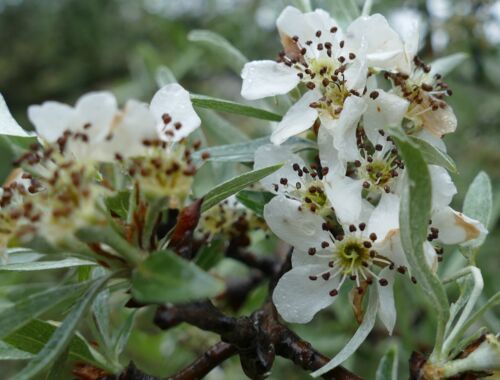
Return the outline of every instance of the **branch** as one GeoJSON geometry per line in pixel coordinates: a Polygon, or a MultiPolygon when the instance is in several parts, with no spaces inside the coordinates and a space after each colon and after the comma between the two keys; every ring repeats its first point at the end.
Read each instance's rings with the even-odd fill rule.
{"type": "Polygon", "coordinates": [[[167,380],[191,380],[200,379],[207,375],[210,371],[232,356],[237,353],[237,349],[233,346],[224,342],[220,342],[210,348],[201,356],[184,369],[173,375],[167,378],[167,380]]]}

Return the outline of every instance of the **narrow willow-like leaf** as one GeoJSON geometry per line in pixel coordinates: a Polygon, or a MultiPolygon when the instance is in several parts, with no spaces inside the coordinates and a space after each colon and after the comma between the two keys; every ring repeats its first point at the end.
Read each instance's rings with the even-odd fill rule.
{"type": "Polygon", "coordinates": [[[196,265],[197,265],[204,270],[209,270],[219,262],[223,258],[225,253],[224,246],[224,241],[221,239],[213,239],[210,243],[202,246],[197,255],[195,261],[196,265]]]}
{"type": "Polygon", "coordinates": [[[132,294],[137,301],[148,303],[185,302],[208,297],[212,297],[220,293],[224,288],[223,282],[207,273],[198,267],[193,263],[182,258],[171,251],[166,250],[154,253],[147,259],[140,263],[134,272],[132,279],[132,294]]]}
{"type": "Polygon", "coordinates": [[[356,332],[350,340],[339,353],[324,366],[312,373],[311,376],[318,377],[324,374],[339,365],[351,356],[365,340],[374,327],[379,306],[376,288],[370,290],[368,306],[364,315],[362,323],[359,326],[356,332]]]}
{"type": "Polygon", "coordinates": [[[335,15],[336,19],[344,29],[347,25],[355,19],[360,16],[360,10],[355,0],[328,0],[330,7],[330,13],[335,15]]]}
{"type": "Polygon", "coordinates": [[[254,183],[271,174],[282,167],[282,163],[277,165],[274,165],[260,169],[247,172],[241,175],[223,183],[209,191],[204,197],[204,201],[202,207],[202,212],[207,210],[227,198],[254,183]]]}
{"type": "Polygon", "coordinates": [[[0,340],[12,332],[26,324],[62,302],[79,297],[89,286],[91,282],[83,282],[76,284],[62,286],[54,289],[50,289],[43,292],[33,294],[3,309],[0,313],[0,340]]]}
{"type": "Polygon", "coordinates": [[[415,137],[410,137],[411,141],[417,145],[427,163],[444,167],[450,172],[457,173],[456,165],[453,159],[446,153],[440,150],[434,146],[423,140],[415,137]]]}
{"type": "Polygon", "coordinates": [[[27,366],[12,379],[14,380],[26,380],[31,379],[43,371],[55,361],[69,345],[79,322],[87,311],[95,297],[110,277],[106,276],[94,282],[94,283],[77,304],[73,308],[56,331],[52,334],[50,338],[44,346],[33,359],[29,362],[27,366]]]}
{"type": "Polygon", "coordinates": [[[391,346],[380,360],[376,373],[376,380],[398,380],[398,350],[397,346],[391,346]]]}
{"type": "Polygon", "coordinates": [[[449,73],[457,67],[468,58],[468,55],[463,53],[456,53],[438,59],[430,63],[431,69],[429,76],[433,76],[437,74],[444,76],[449,73]]]}
{"type": "Polygon", "coordinates": [[[166,85],[174,83],[177,83],[175,76],[169,67],[165,66],[162,65],[157,68],[155,74],[155,78],[157,86],[160,88],[166,85]]]}
{"type": "Polygon", "coordinates": [[[10,264],[0,266],[0,271],[35,271],[66,268],[81,266],[92,266],[97,264],[91,261],[75,258],[68,258],[63,260],[55,261],[41,261],[29,262],[10,264]]]}
{"type": "Polygon", "coordinates": [[[188,40],[204,45],[211,51],[218,56],[221,62],[226,62],[229,67],[238,75],[239,75],[244,65],[248,60],[245,56],[226,39],[217,33],[207,30],[192,30],[188,35],[188,40]]]}
{"type": "Polygon", "coordinates": [[[197,112],[202,121],[202,130],[209,142],[214,145],[220,145],[240,143],[248,141],[250,142],[249,138],[245,133],[222,117],[215,111],[208,109],[197,108],[197,112]]]}
{"type": "Polygon", "coordinates": [[[0,361],[7,360],[24,360],[31,359],[34,355],[30,353],[22,350],[20,350],[4,342],[0,341],[0,361]]]}
{"type": "Polygon", "coordinates": [[[258,119],[273,121],[281,121],[282,116],[272,112],[262,109],[231,101],[202,95],[191,94],[191,100],[194,106],[202,108],[206,108],[227,113],[237,114],[258,119]]]}
{"type": "Polygon", "coordinates": [[[436,339],[433,355],[439,355],[443,344],[445,325],[449,317],[449,308],[447,296],[443,285],[427,264],[423,248],[423,244],[427,236],[428,223],[430,218],[431,196],[432,196],[430,175],[425,161],[417,146],[400,133],[393,132],[393,138],[403,158],[408,178],[406,185],[403,190],[402,195],[399,221],[400,225],[401,241],[408,261],[411,267],[412,272],[416,277],[420,285],[426,293],[435,310],[438,324],[437,328],[436,339]]]}
{"type": "MultiPolygon", "coordinates": [[[[57,328],[56,326],[47,322],[39,320],[33,320],[28,324],[7,337],[4,341],[11,346],[28,353],[33,356],[41,350],[51,337],[57,328]]],[[[95,359],[91,353],[86,342],[79,335],[75,335],[71,340],[68,347],[70,359],[99,366],[99,364],[95,359]]]]}
{"type": "Polygon", "coordinates": [[[269,192],[258,191],[254,191],[242,190],[237,194],[237,198],[243,205],[251,210],[259,216],[263,216],[263,212],[264,206],[276,195],[269,192]]]}
{"type": "Polygon", "coordinates": [[[463,207],[463,212],[468,216],[478,220],[486,226],[490,223],[493,206],[492,187],[491,181],[488,175],[482,171],[475,177],[468,190],[465,197],[463,207]]]}
{"type": "MultiPolygon", "coordinates": [[[[194,159],[201,159],[203,154],[207,154],[210,156],[206,160],[225,162],[254,162],[255,152],[261,146],[270,144],[269,137],[261,137],[248,142],[242,143],[223,145],[202,149],[192,154],[194,159]]],[[[312,141],[297,137],[292,137],[281,145],[289,146],[293,152],[297,152],[308,149],[316,149],[317,147],[312,141]]]]}
{"type": "Polygon", "coordinates": [[[117,360],[121,354],[126,346],[127,343],[133,328],[136,312],[135,310],[128,315],[116,336],[113,350],[115,356],[117,360]]]}
{"type": "Polygon", "coordinates": [[[312,10],[312,8],[310,0],[292,0],[292,4],[303,12],[311,12],[312,10]]]}

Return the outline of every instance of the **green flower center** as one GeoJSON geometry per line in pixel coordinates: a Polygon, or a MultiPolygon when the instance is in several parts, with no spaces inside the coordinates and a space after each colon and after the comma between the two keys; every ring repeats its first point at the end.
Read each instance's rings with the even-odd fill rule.
{"type": "Polygon", "coordinates": [[[342,274],[350,275],[357,272],[358,269],[370,262],[371,259],[370,254],[370,250],[365,246],[363,242],[355,238],[350,238],[349,240],[342,242],[337,245],[337,249],[336,254],[337,257],[336,264],[342,268],[342,274]]]}

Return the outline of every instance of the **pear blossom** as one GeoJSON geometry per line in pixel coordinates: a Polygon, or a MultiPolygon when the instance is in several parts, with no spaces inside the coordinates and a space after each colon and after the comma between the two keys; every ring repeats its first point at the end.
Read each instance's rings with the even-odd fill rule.
{"type": "Polygon", "coordinates": [[[384,242],[388,234],[397,224],[397,214],[393,213],[396,197],[388,194],[377,208],[367,206],[364,214],[364,218],[360,218],[357,224],[348,224],[341,222],[340,226],[332,227],[319,215],[301,207],[300,202],[280,195],[274,198],[265,206],[264,216],[270,228],[279,237],[296,248],[292,255],[292,269],[281,277],[273,293],[273,301],[282,317],[289,322],[298,323],[308,323],[317,312],[333,303],[347,280],[354,281],[358,292],[363,292],[362,282],[369,285],[376,281],[380,307],[379,317],[391,333],[394,326],[396,315],[392,288],[394,284],[395,268],[401,262],[401,258],[395,257],[384,242]]]}
{"type": "Polygon", "coordinates": [[[52,101],[29,107],[28,114],[40,137],[48,144],[58,144],[60,149],[68,152],[79,161],[113,161],[117,156],[123,158],[143,155],[151,141],[161,140],[170,143],[179,141],[187,136],[202,123],[193,108],[187,91],[177,84],[169,84],[160,89],[153,97],[149,106],[135,100],[129,100],[123,110],[119,110],[114,96],[108,92],[93,92],[82,96],[76,103],[75,107],[52,101]]]}
{"type": "Polygon", "coordinates": [[[270,144],[259,147],[255,152],[254,169],[260,169],[272,165],[283,163],[283,166],[275,172],[261,180],[261,184],[269,191],[299,201],[303,207],[315,212],[317,212],[325,217],[332,216],[332,209],[331,204],[325,192],[326,185],[324,176],[329,173],[326,166],[319,171],[307,166],[303,159],[297,154],[293,153],[290,148],[284,145],[280,146],[275,146],[270,144]]]}
{"type": "Polygon", "coordinates": [[[287,93],[302,82],[308,90],[288,111],[270,138],[273,143],[280,144],[292,136],[305,131],[311,127],[317,118],[333,120],[341,124],[346,122],[350,114],[357,114],[364,108],[364,102],[360,96],[364,90],[368,71],[364,55],[364,45],[355,50],[346,44],[343,33],[338,24],[327,12],[318,9],[313,12],[302,13],[295,8],[289,6],[283,10],[277,20],[277,26],[284,49],[277,62],[267,60],[248,62],[242,70],[243,83],[241,93],[244,98],[252,100],[287,93]]]}

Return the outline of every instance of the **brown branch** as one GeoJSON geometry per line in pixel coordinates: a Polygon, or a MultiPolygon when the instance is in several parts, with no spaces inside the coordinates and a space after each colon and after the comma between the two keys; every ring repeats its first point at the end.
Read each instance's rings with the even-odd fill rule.
{"type": "Polygon", "coordinates": [[[269,276],[275,276],[280,269],[281,263],[276,260],[266,257],[262,257],[241,249],[237,246],[230,244],[226,251],[226,257],[228,257],[238,261],[246,265],[251,268],[254,268],[259,270],[263,273],[269,276]]]}
{"type": "Polygon", "coordinates": [[[238,352],[234,346],[224,342],[220,342],[211,347],[201,356],[189,365],[177,373],[167,378],[167,380],[194,380],[201,379],[217,366],[238,352]]]}
{"type": "MultiPolygon", "coordinates": [[[[157,326],[163,329],[171,328],[183,322],[188,323],[201,329],[219,334],[222,340],[231,346],[239,354],[242,368],[246,375],[252,379],[263,379],[271,369],[276,355],[289,359],[302,368],[308,371],[314,371],[328,363],[329,358],[316,351],[309,343],[303,340],[285,325],[280,322],[276,309],[269,299],[262,307],[251,315],[237,318],[225,315],[210,302],[207,300],[180,305],[162,306],[158,308],[154,321],[157,326]]],[[[322,376],[324,379],[357,380],[362,379],[341,366],[338,366],[322,376]]],[[[281,275],[291,267],[290,254],[288,257],[270,283],[270,294],[281,275]]],[[[220,356],[201,358],[191,365],[199,362],[207,365],[209,361],[212,369],[223,361],[220,356]]],[[[192,380],[198,377],[175,377],[182,371],[170,378],[173,379],[192,380]]]]}

